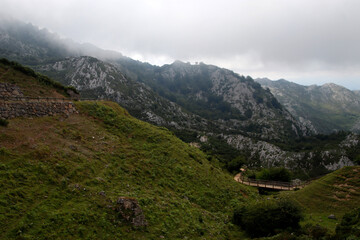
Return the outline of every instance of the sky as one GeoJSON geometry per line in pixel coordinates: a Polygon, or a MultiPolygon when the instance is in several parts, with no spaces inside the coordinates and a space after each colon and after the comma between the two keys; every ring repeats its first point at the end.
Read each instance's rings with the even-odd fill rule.
{"type": "Polygon", "coordinates": [[[331,82],[342,85],[350,89],[360,89],[360,0],[354,0],[100,0],[0,0],[0,13],[45,28],[62,36],[83,43],[91,43],[105,49],[115,50],[135,59],[157,65],[167,64],[177,60],[194,63],[202,62],[230,69],[242,75],[249,75],[254,78],[265,77],[275,80],[281,78],[305,85],[320,84],[331,82]]]}

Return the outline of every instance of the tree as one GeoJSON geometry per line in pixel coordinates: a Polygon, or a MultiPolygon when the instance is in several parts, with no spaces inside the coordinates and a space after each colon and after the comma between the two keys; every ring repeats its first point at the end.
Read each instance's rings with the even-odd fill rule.
{"type": "Polygon", "coordinates": [[[283,167],[279,167],[281,168],[277,168],[263,169],[258,173],[256,177],[257,179],[268,180],[277,181],[290,182],[291,180],[291,172],[287,169],[283,167]]]}
{"type": "Polygon", "coordinates": [[[336,228],[336,239],[359,239],[360,237],[360,208],[353,210],[350,212],[345,214],[342,219],[341,223],[336,228]]]}
{"type": "Polygon", "coordinates": [[[240,155],[240,156],[237,157],[233,159],[227,163],[227,167],[228,171],[232,173],[237,172],[239,172],[239,170],[246,162],[245,157],[240,155]]]}
{"type": "Polygon", "coordinates": [[[303,216],[301,209],[297,204],[292,201],[288,199],[279,199],[277,200],[266,200],[258,202],[253,202],[247,205],[242,205],[235,209],[233,220],[234,223],[240,226],[252,237],[263,237],[273,235],[278,233],[284,230],[295,230],[300,228],[299,223],[303,216]]]}

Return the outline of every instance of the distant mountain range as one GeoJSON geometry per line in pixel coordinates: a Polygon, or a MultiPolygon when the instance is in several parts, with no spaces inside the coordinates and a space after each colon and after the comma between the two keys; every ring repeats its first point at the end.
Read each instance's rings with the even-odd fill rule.
{"type": "Polygon", "coordinates": [[[116,101],[125,107],[137,117],[161,125],[174,127],[188,125],[188,130],[200,129],[207,132],[233,132],[263,139],[279,139],[290,138],[307,134],[307,130],[300,125],[277,101],[270,92],[266,91],[250,77],[246,78],[228,70],[204,64],[192,65],[177,61],[172,64],[159,67],[136,61],[116,53],[102,50],[93,46],[75,43],[69,40],[64,40],[46,30],[40,30],[33,25],[16,22],[5,22],[0,29],[0,55],[27,64],[65,84],[71,85],[82,91],[83,95],[110,98],[116,101]],[[213,126],[210,131],[208,126],[213,126]],[[82,57],[84,55],[93,57],[82,57]]]}
{"type": "MultiPolygon", "coordinates": [[[[333,117],[324,117],[327,121],[322,129],[321,117],[316,121],[311,117],[316,111],[321,113],[316,104],[297,112],[281,99],[271,86],[264,88],[250,77],[245,77],[226,69],[201,63],[193,65],[179,61],[160,67],[134,60],[116,52],[103,50],[89,44],[79,44],[69,40],[65,40],[54,34],[26,23],[6,21],[0,23],[0,56],[25,64],[67,85],[73,86],[80,90],[82,97],[87,97],[111,99],[127,109],[135,117],[170,129],[186,142],[198,142],[201,146],[205,146],[204,151],[216,151],[228,161],[240,154],[245,155],[250,165],[260,165],[272,166],[285,165],[289,167],[300,166],[307,172],[311,167],[305,164],[299,165],[298,161],[311,162],[313,156],[321,156],[315,167],[323,169],[335,169],[344,165],[351,164],[351,160],[338,144],[334,153],[334,157],[319,165],[319,161],[325,160],[325,155],[298,153],[290,153],[295,149],[288,147],[295,140],[316,133],[344,129],[354,129],[357,118],[355,103],[345,109],[350,114],[343,118],[347,123],[342,125],[342,111],[333,117]],[[350,116],[353,122],[346,119],[350,116]]],[[[340,91],[332,101],[343,98],[340,91]]],[[[301,90],[293,90],[288,83],[290,90],[286,93],[299,92],[301,90]]],[[[333,106],[327,106],[331,116],[333,106]]],[[[320,101],[312,97],[315,103],[320,101]]],[[[304,92],[304,97],[309,98],[304,92]]],[[[259,81],[263,84],[267,81],[259,81]]]]}
{"type": "Polygon", "coordinates": [[[325,84],[321,86],[314,85],[308,86],[304,86],[281,79],[282,80],[272,81],[266,78],[264,78],[255,80],[265,88],[269,88],[272,93],[278,100],[295,118],[314,132],[319,133],[330,133],[336,131],[342,130],[358,132],[360,129],[360,96],[359,91],[352,91],[338,85],[331,83],[325,84]]]}

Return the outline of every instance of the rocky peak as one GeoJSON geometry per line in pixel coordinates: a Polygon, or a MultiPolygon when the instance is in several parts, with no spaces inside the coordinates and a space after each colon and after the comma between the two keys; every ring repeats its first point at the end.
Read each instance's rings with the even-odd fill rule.
{"type": "Polygon", "coordinates": [[[118,68],[111,64],[89,56],[81,56],[83,57],[67,58],[53,63],[40,66],[38,70],[50,76],[67,85],[70,85],[80,90],[82,97],[96,98],[113,100],[123,106],[133,115],[143,120],[159,125],[176,128],[201,129],[205,127],[198,123],[203,122],[206,124],[207,121],[194,114],[186,113],[180,106],[161,97],[144,84],[132,80],[124,75],[118,68]]]}
{"type": "Polygon", "coordinates": [[[339,130],[351,130],[359,122],[360,116],[360,98],[356,93],[336,84],[328,83],[321,86],[314,85],[308,86],[304,86],[286,81],[265,81],[261,78],[256,80],[265,88],[269,88],[282,105],[284,105],[291,114],[297,118],[297,120],[302,122],[315,132],[326,133],[339,130]]]}
{"type": "Polygon", "coordinates": [[[261,88],[260,84],[256,83],[249,77],[241,76],[229,70],[210,65],[202,64],[193,65],[177,61],[170,65],[165,65],[158,70],[154,77],[157,82],[159,88],[168,92],[168,95],[173,95],[175,99],[183,99],[177,103],[184,107],[189,106],[194,109],[187,109],[194,113],[199,111],[202,116],[206,118],[206,113],[210,108],[213,113],[211,119],[227,124],[229,128],[247,132],[259,137],[267,139],[278,138],[285,135],[289,136],[291,135],[296,136],[301,135],[307,130],[295,121],[295,120],[277,101],[271,93],[261,88]]]}

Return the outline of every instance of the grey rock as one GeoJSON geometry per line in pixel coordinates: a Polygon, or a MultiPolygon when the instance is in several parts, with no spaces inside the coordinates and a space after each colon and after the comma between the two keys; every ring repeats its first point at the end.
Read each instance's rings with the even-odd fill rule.
{"type": "Polygon", "coordinates": [[[133,226],[138,227],[147,226],[148,224],[146,220],[145,221],[145,216],[136,199],[132,198],[124,197],[119,197],[117,201],[116,200],[115,210],[120,214],[122,218],[133,225],[133,226]]]}

